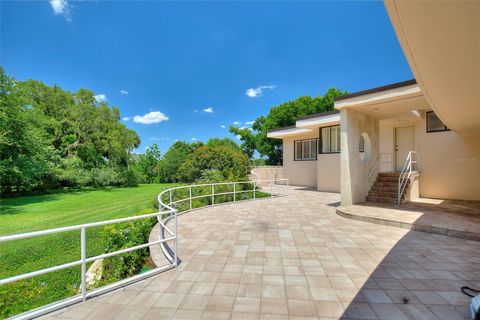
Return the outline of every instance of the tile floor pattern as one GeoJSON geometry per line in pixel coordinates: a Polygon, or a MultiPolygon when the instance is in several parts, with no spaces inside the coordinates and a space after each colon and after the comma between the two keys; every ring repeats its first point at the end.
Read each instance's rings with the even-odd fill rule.
{"type": "Polygon", "coordinates": [[[346,218],[399,227],[414,230],[451,236],[466,239],[480,241],[480,201],[453,201],[449,200],[441,204],[433,204],[418,202],[410,202],[402,205],[367,202],[362,203],[345,207],[341,206],[337,208],[337,213],[346,218]]]}
{"type": "Polygon", "coordinates": [[[346,219],[335,214],[335,205],[339,200],[339,195],[292,188],[288,197],[207,208],[179,216],[179,255],[184,261],[179,268],[56,312],[45,317],[59,319],[307,319],[469,319],[468,298],[458,291],[464,285],[480,287],[480,242],[471,241],[346,219]]]}

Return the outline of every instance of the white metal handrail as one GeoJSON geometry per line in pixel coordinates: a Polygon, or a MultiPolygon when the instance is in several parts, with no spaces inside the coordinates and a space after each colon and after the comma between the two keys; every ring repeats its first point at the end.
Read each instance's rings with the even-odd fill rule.
{"type": "MultiPolygon", "coordinates": [[[[226,201],[229,202],[240,202],[237,199],[237,194],[248,193],[252,193],[254,199],[239,200],[242,201],[257,200],[257,187],[265,183],[267,188],[270,187],[270,189],[265,191],[270,192],[270,197],[282,195],[288,195],[289,179],[271,179],[269,180],[241,181],[237,182],[226,182],[203,184],[180,186],[165,190],[159,194],[158,199],[160,213],[164,210],[178,212],[174,207],[174,206],[187,201],[189,204],[186,210],[181,212],[182,214],[203,207],[193,208],[193,200],[205,198],[210,198],[211,202],[210,206],[220,205],[215,203],[215,196],[228,195],[233,195],[233,201],[226,201]],[[187,197],[173,201],[173,193],[180,190],[188,190],[188,197],[187,197]],[[215,193],[215,186],[229,186],[229,185],[233,187],[233,191],[215,193]],[[193,192],[195,188],[208,188],[212,192],[195,196],[194,197],[193,192]],[[282,182],[286,189],[285,194],[275,193],[274,186],[277,185],[281,185],[282,182]],[[238,190],[236,186],[245,184],[254,186],[251,190],[238,190]],[[166,204],[163,200],[164,196],[168,193],[168,200],[166,204]]],[[[173,250],[169,247],[167,242],[163,242],[160,244],[165,257],[172,263],[178,266],[177,245],[177,240],[174,238],[173,250]]],[[[177,234],[177,223],[175,218],[174,225],[174,234],[177,234]]],[[[165,224],[170,220],[168,217],[165,224]]]]}
{"type": "MultiPolygon", "coordinates": [[[[81,265],[81,289],[78,295],[14,316],[15,319],[30,319],[70,305],[103,293],[173,268],[178,265],[177,248],[177,218],[178,210],[173,207],[180,202],[189,201],[189,209],[181,213],[192,210],[192,200],[209,197],[213,200],[211,205],[215,205],[215,196],[233,194],[233,202],[238,202],[237,194],[253,192],[253,200],[257,199],[257,182],[244,181],[240,182],[228,182],[182,186],[166,189],[158,195],[159,207],[159,212],[148,214],[116,219],[57,228],[4,236],[0,236],[0,243],[72,231],[80,230],[80,260],[54,266],[35,271],[0,279],[0,285],[5,285],[17,281],[81,265]],[[86,282],[87,264],[98,260],[160,244],[169,264],[131,277],[100,288],[88,291],[86,282]],[[90,228],[143,219],[157,217],[160,227],[160,233],[158,239],[147,243],[91,257],[86,256],[86,230],[90,228]],[[188,198],[172,201],[173,192],[181,189],[189,189],[188,198]],[[192,189],[198,187],[210,187],[212,192],[208,194],[196,196],[192,196],[192,189]],[[232,185],[234,191],[215,193],[215,186],[232,185]],[[237,186],[244,184],[253,184],[253,190],[237,190],[237,186]],[[173,257],[170,256],[167,243],[174,240],[173,257]],[[169,204],[163,203],[162,196],[169,192],[169,204]],[[169,229],[166,225],[171,220],[175,221],[173,230],[169,229]]],[[[288,195],[288,179],[277,179],[273,180],[260,180],[270,186],[270,196],[288,195]],[[275,193],[274,186],[283,182],[286,189],[286,194],[275,193]]]]}
{"type": "Polygon", "coordinates": [[[41,275],[73,267],[77,266],[81,266],[80,294],[12,317],[16,319],[30,319],[78,302],[86,299],[114,289],[175,267],[173,263],[117,282],[94,290],[88,291],[86,282],[87,264],[98,260],[130,252],[176,239],[176,234],[167,228],[162,220],[162,215],[172,215],[176,217],[176,210],[170,210],[167,212],[159,213],[159,212],[148,214],[116,219],[51,229],[5,236],[0,236],[0,243],[22,239],[30,238],[73,231],[80,230],[80,260],[54,266],[35,271],[0,279],[0,285],[3,285],[41,275]],[[156,217],[162,226],[168,232],[169,237],[158,238],[158,240],[91,257],[87,257],[86,247],[86,229],[142,219],[156,217]]]}
{"type": "Polygon", "coordinates": [[[419,159],[417,151],[410,151],[407,157],[404,165],[401,171],[398,179],[397,194],[397,203],[401,205],[401,198],[411,177],[414,173],[418,172],[419,168],[419,159]]]}
{"type": "Polygon", "coordinates": [[[367,176],[369,177],[367,178],[371,178],[375,173],[376,171],[378,174],[378,170],[380,159],[382,155],[382,153],[380,153],[377,157],[375,161],[369,171],[367,176]]]}

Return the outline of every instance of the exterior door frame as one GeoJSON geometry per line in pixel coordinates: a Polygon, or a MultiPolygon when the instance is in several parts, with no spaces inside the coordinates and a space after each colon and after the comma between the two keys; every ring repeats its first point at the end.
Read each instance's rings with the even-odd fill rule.
{"type": "Polygon", "coordinates": [[[400,129],[404,129],[408,128],[411,129],[412,135],[412,143],[411,150],[408,151],[414,151],[415,149],[415,126],[411,125],[407,126],[399,127],[394,127],[394,168],[393,166],[394,172],[396,172],[400,171],[401,169],[399,171],[398,167],[403,167],[403,166],[405,159],[401,160],[399,164],[398,162],[399,162],[398,158],[399,148],[397,139],[398,137],[397,130],[400,129]]]}

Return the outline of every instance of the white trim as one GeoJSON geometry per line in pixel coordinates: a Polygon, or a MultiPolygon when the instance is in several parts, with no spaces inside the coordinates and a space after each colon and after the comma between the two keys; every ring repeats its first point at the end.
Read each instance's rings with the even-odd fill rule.
{"type": "Polygon", "coordinates": [[[304,119],[296,121],[296,126],[300,128],[308,127],[313,126],[318,126],[334,124],[338,122],[339,124],[340,120],[340,114],[338,113],[336,114],[324,116],[320,116],[312,118],[304,119]]]}
{"type": "Polygon", "coordinates": [[[281,138],[284,136],[299,134],[312,132],[312,130],[303,128],[290,128],[286,129],[282,129],[270,132],[267,133],[267,137],[270,138],[281,138]]]}
{"type": "Polygon", "coordinates": [[[345,107],[349,107],[366,104],[367,105],[376,103],[385,102],[391,100],[395,100],[412,96],[417,96],[423,94],[418,84],[412,84],[414,85],[405,86],[388,90],[376,92],[368,94],[362,95],[340,100],[335,102],[334,106],[337,110],[345,107]]]}

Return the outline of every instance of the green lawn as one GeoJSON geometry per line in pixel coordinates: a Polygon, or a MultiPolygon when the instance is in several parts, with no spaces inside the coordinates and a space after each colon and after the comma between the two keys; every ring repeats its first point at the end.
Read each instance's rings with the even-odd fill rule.
{"type": "MultiPolygon", "coordinates": [[[[151,184],[128,188],[111,188],[15,198],[0,200],[0,235],[5,235],[46,229],[118,218],[132,215],[142,209],[150,208],[155,212],[154,204],[158,194],[173,184],[151,184]]],[[[0,244],[0,278],[28,272],[79,259],[80,235],[79,231],[65,233],[15,241],[0,244]]],[[[80,268],[76,267],[48,274],[0,287],[0,318],[5,317],[64,298],[77,293],[80,276],[80,268]]],[[[106,240],[103,227],[87,229],[87,256],[93,256],[104,252],[106,240]]]]}

